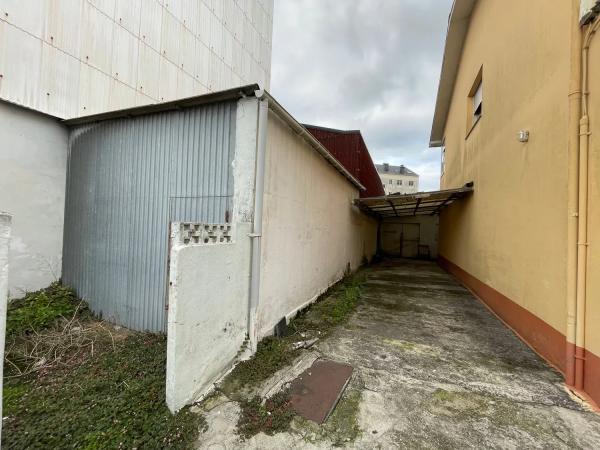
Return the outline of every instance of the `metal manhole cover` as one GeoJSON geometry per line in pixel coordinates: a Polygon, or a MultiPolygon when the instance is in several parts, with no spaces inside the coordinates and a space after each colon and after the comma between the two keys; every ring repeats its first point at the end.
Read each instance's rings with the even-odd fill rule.
{"type": "Polygon", "coordinates": [[[302,373],[290,385],[290,398],[293,409],[302,417],[320,424],[326,420],[337,404],[349,381],[353,371],[353,367],[347,364],[326,360],[316,360],[313,365],[302,373]]]}

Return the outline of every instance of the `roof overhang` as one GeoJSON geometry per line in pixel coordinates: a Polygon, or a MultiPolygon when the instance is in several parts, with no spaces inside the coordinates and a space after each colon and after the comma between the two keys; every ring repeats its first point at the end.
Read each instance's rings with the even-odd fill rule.
{"type": "Polygon", "coordinates": [[[380,218],[401,217],[424,215],[435,215],[440,213],[442,209],[453,203],[453,202],[469,195],[474,191],[473,182],[466,184],[463,188],[426,192],[422,192],[414,194],[399,194],[380,197],[374,197],[355,200],[355,204],[366,213],[380,218]]]}
{"type": "Polygon", "coordinates": [[[455,0],[450,15],[446,40],[444,54],[433,121],[430,139],[429,147],[439,147],[443,145],[444,133],[458,71],[464,43],[468,30],[470,19],[477,0],[455,0]]]}
{"type": "Polygon", "coordinates": [[[174,101],[147,105],[70,119],[61,121],[69,127],[93,124],[108,120],[123,119],[129,119],[141,116],[170,111],[176,111],[213,103],[238,100],[242,98],[253,97],[266,101],[270,110],[282,120],[344,177],[360,191],[367,189],[299,122],[290,114],[266,91],[260,89],[258,84],[251,84],[232,89],[180,99],[174,101]]]}
{"type": "Polygon", "coordinates": [[[69,127],[100,122],[108,120],[128,118],[169,111],[175,111],[207,104],[239,99],[244,97],[255,96],[255,92],[259,90],[258,84],[251,84],[235,88],[181,99],[168,102],[152,104],[85,116],[64,120],[63,123],[69,127]]]}

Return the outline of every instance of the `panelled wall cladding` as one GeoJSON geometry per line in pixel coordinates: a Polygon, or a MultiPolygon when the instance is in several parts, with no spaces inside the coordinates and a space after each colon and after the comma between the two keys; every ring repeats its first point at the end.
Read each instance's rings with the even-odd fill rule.
{"type": "Polygon", "coordinates": [[[236,102],[224,102],[171,112],[165,112],[128,119],[112,120],[73,129],[70,140],[65,218],[65,235],[63,255],[63,281],[75,288],[78,295],[89,300],[92,309],[106,319],[133,329],[156,331],[166,331],[166,306],[169,222],[230,223],[233,189],[232,162],[234,154],[236,102]]]}

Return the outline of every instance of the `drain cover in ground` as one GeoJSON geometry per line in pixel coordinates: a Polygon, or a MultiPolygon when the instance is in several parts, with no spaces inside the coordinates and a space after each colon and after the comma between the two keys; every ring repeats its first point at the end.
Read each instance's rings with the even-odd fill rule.
{"type": "Polygon", "coordinates": [[[290,398],[293,409],[302,417],[320,424],[324,422],[335,407],[346,387],[353,371],[352,366],[327,360],[316,360],[313,365],[292,382],[290,389],[290,398]]]}

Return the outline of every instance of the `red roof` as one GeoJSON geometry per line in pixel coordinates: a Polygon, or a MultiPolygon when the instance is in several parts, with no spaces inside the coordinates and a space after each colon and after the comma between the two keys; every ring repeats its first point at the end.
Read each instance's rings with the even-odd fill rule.
{"type": "Polygon", "coordinates": [[[304,125],[311,134],[367,189],[360,194],[361,198],[384,196],[385,194],[381,181],[363,138],[359,130],[346,131],[327,128],[310,125],[304,125]]]}

